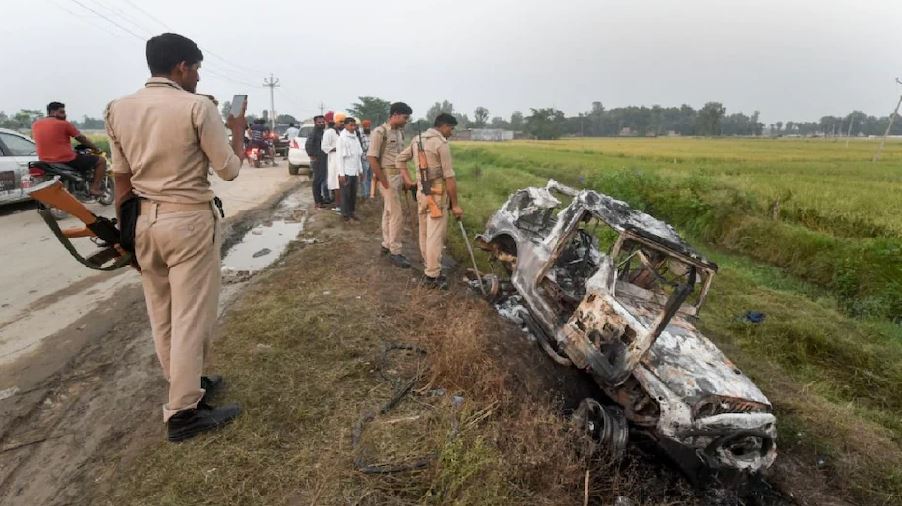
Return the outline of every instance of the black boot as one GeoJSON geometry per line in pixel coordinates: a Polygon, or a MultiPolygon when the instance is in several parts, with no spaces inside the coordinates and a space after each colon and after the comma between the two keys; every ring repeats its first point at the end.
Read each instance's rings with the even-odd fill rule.
{"type": "Polygon", "coordinates": [[[220,390],[223,385],[223,378],[219,375],[209,375],[201,377],[200,387],[206,391],[202,400],[210,400],[220,390]]]}
{"type": "Polygon", "coordinates": [[[410,268],[410,264],[408,260],[403,255],[399,254],[393,254],[389,256],[389,259],[394,266],[401,268],[410,268]]]}
{"type": "Polygon", "coordinates": [[[444,275],[440,275],[437,277],[432,277],[424,275],[423,278],[422,283],[424,287],[446,290],[448,289],[448,283],[447,279],[444,275]]]}
{"type": "Polygon", "coordinates": [[[239,415],[240,409],[236,403],[216,408],[210,406],[201,400],[195,408],[179,411],[167,421],[167,439],[171,442],[177,442],[185,440],[207,431],[218,428],[226,424],[239,415]]]}

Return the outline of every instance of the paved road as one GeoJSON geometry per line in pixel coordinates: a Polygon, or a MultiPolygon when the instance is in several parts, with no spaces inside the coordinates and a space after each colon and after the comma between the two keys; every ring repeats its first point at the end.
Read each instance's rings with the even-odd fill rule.
{"type": "MultiPolygon", "coordinates": [[[[0,366],[11,363],[33,352],[44,339],[71,324],[92,310],[102,306],[121,287],[140,283],[137,274],[128,268],[109,273],[103,273],[85,268],[70,257],[52,235],[30,203],[0,208],[0,332],[0,366]]],[[[227,217],[258,206],[297,180],[297,176],[290,176],[283,161],[278,167],[256,169],[244,166],[238,180],[226,182],[213,177],[214,190],[224,201],[227,217]]],[[[114,213],[113,208],[95,204],[90,206],[95,213],[111,217],[114,213]]],[[[62,221],[62,227],[79,225],[73,218],[62,221]]],[[[87,240],[80,240],[85,244],[81,251],[91,251],[94,247],[87,240]]]]}

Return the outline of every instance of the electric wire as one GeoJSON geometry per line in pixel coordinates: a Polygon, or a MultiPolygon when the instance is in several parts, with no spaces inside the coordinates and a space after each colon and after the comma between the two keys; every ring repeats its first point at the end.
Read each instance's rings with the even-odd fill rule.
{"type": "MultiPolygon", "coordinates": [[[[239,64],[225,58],[205,47],[199,45],[200,49],[205,53],[220,61],[224,64],[233,67],[236,71],[250,75],[257,76],[261,74],[265,74],[265,72],[239,64]]],[[[142,14],[159,25],[167,31],[173,31],[170,26],[143,8],[129,0],[123,0],[129,5],[142,14]]]]}
{"type": "MultiPolygon", "coordinates": [[[[80,0],[68,0],[83,8],[109,23],[136,39],[142,42],[146,42],[147,37],[138,34],[129,28],[118,22],[114,19],[103,14],[89,5],[87,5],[80,0]]],[[[258,87],[261,85],[252,84],[247,81],[234,78],[214,68],[207,66],[203,69],[212,76],[216,78],[245,86],[258,87]]],[[[120,15],[121,20],[125,18],[120,15]]]]}

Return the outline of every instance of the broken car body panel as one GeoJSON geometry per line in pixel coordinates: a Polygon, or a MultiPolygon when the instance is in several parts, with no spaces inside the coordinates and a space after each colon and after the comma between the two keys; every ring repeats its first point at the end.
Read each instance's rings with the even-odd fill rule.
{"type": "Polygon", "coordinates": [[[619,403],[630,422],[646,428],[683,467],[691,470],[757,472],[768,468],[775,460],[776,421],[768,399],[721,351],[696,328],[694,324],[718,268],[684,241],[671,226],[612,197],[589,190],[575,190],[551,179],[545,187],[518,190],[488,221],[486,231],[476,240],[511,270],[511,283],[528,308],[528,326],[556,361],[586,370],[613,401],[619,403]],[[598,237],[604,237],[610,244],[602,249],[598,237]]]}

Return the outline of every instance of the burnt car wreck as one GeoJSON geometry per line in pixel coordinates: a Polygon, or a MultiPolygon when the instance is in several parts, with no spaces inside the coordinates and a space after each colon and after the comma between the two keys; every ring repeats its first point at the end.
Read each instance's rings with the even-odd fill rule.
{"type": "MultiPolygon", "coordinates": [[[[776,460],[776,420],[768,399],[695,325],[718,266],[695,251],[669,225],[614,198],[589,190],[576,190],[552,180],[545,187],[520,189],[492,216],[476,242],[506,268],[510,276],[511,293],[501,310],[525,326],[554,361],[586,371],[607,396],[606,400],[585,399],[574,416],[616,454],[626,445],[626,424],[649,435],[691,478],[714,477],[724,481],[760,473],[776,460]]],[[[499,281],[489,281],[497,293],[499,281]]]]}

